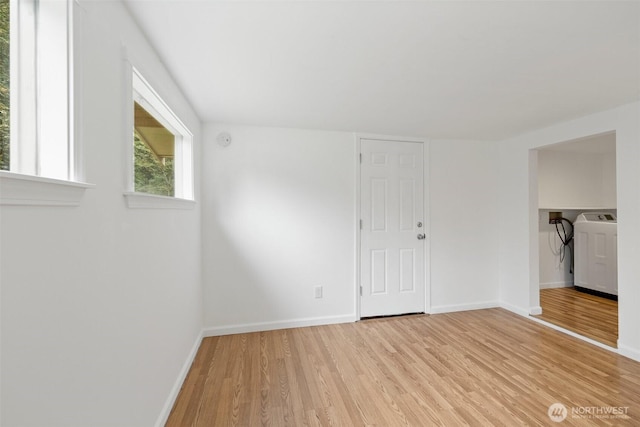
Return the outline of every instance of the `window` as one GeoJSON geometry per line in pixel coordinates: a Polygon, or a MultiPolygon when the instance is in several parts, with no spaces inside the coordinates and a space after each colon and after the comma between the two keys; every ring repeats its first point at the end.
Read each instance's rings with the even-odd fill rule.
{"type": "Polygon", "coordinates": [[[165,127],[138,103],[134,101],[134,191],[166,196],[175,196],[174,160],[175,154],[175,135],[165,127]]]}
{"type": "Polygon", "coordinates": [[[79,204],[85,189],[92,186],[80,182],[80,165],[77,148],[74,144],[74,136],[78,133],[76,127],[73,88],[77,76],[73,60],[73,40],[80,37],[72,29],[74,21],[78,19],[78,11],[73,0],[0,0],[0,204],[71,206],[79,204]]]}
{"type": "Polygon", "coordinates": [[[0,169],[18,173],[65,180],[76,180],[75,155],[73,148],[72,91],[73,77],[71,27],[74,2],[66,0],[49,1],[29,0],[0,0],[0,17],[1,21],[0,48],[2,59],[0,82],[0,100],[2,112],[2,160],[0,169]]]}
{"type": "Polygon", "coordinates": [[[10,166],[10,112],[9,105],[10,99],[9,95],[10,87],[10,25],[9,0],[0,0],[0,170],[9,170],[10,166]]]}
{"type": "Polygon", "coordinates": [[[133,119],[132,156],[133,164],[129,187],[135,195],[140,193],[189,200],[193,200],[192,153],[192,134],[135,68],[132,68],[133,119]]]}

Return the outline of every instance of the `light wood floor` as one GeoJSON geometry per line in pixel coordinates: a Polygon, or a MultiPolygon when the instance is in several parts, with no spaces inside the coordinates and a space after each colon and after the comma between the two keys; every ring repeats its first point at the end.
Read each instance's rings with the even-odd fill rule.
{"type": "Polygon", "coordinates": [[[545,289],[540,290],[540,304],[542,308],[542,315],[536,317],[615,348],[617,347],[618,331],[618,302],[578,291],[574,287],[569,288],[545,289]]]}
{"type": "Polygon", "coordinates": [[[572,418],[572,407],[628,407],[628,419],[596,420],[599,425],[640,425],[640,364],[501,309],[490,309],[457,313],[378,319],[354,323],[205,338],[170,416],[167,426],[261,426],[298,426],[313,425],[362,426],[555,425],[546,414],[550,405],[558,401],[568,407],[569,415],[562,425],[591,426],[590,420],[572,418]]]}

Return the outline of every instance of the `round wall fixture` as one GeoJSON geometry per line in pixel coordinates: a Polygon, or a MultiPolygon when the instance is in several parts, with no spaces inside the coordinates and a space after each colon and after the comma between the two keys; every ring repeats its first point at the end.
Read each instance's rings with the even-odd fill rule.
{"type": "Polygon", "coordinates": [[[217,135],[216,140],[219,146],[226,147],[230,145],[232,141],[232,139],[231,135],[227,132],[222,132],[217,135]]]}

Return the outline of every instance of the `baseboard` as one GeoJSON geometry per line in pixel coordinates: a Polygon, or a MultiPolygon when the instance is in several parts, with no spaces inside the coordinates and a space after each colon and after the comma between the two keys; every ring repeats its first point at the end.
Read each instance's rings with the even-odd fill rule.
{"type": "Polygon", "coordinates": [[[499,307],[501,305],[496,301],[489,301],[485,302],[466,304],[453,305],[433,306],[431,307],[430,314],[438,314],[465,311],[493,308],[499,307]]]}
{"type": "Polygon", "coordinates": [[[540,315],[542,314],[542,310],[541,306],[537,306],[535,307],[531,307],[529,310],[529,315],[540,315]]]}
{"type": "MultiPolygon", "coordinates": [[[[505,309],[524,317],[530,320],[566,334],[596,346],[612,352],[624,355],[620,348],[617,349],[589,338],[580,335],[574,332],[532,316],[543,313],[541,307],[531,307],[527,312],[527,310],[507,303],[501,302],[500,306],[505,309]]],[[[636,357],[640,357],[640,353],[636,352],[636,357]]],[[[629,355],[627,357],[634,359],[634,356],[629,355]]]]}
{"type": "Polygon", "coordinates": [[[545,283],[540,283],[539,285],[539,289],[546,289],[559,288],[572,287],[574,286],[573,282],[547,282],[545,283]]]}
{"type": "Polygon", "coordinates": [[[202,330],[198,335],[190,352],[173,386],[162,410],[155,424],[156,427],[161,427],[165,426],[171,411],[193,362],[202,341],[203,335],[202,330]]]}
{"type": "Polygon", "coordinates": [[[511,305],[507,303],[501,302],[500,306],[505,309],[527,318],[535,322],[546,326],[589,343],[596,346],[629,358],[636,361],[640,362],[640,351],[636,349],[626,346],[618,341],[618,347],[617,349],[589,338],[580,335],[574,332],[532,316],[543,313],[540,307],[531,307],[528,313],[525,309],[524,309],[511,305]]]}
{"type": "Polygon", "coordinates": [[[242,324],[214,327],[208,327],[203,330],[203,336],[207,337],[212,336],[219,336],[243,333],[258,332],[273,330],[294,328],[324,325],[342,323],[351,323],[357,320],[356,315],[349,315],[345,316],[332,316],[296,319],[280,321],[264,322],[242,324]]]}
{"type": "MultiPolygon", "coordinates": [[[[503,302],[500,302],[499,306],[502,308],[512,312],[521,316],[528,317],[535,308],[530,308],[529,310],[503,302]]],[[[540,312],[541,314],[541,310],[540,308],[540,312]]]]}
{"type": "Polygon", "coordinates": [[[618,341],[618,353],[623,356],[627,357],[636,361],[640,362],[640,350],[625,346],[626,345],[622,344],[618,341]]]}
{"type": "Polygon", "coordinates": [[[551,323],[538,318],[529,316],[528,318],[533,321],[565,334],[581,340],[593,345],[612,352],[615,353],[621,354],[619,350],[615,348],[602,343],[574,332],[551,323]]]}

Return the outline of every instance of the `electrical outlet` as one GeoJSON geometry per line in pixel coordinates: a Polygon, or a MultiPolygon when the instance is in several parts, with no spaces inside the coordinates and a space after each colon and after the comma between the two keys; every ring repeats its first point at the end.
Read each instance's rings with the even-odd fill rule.
{"type": "Polygon", "coordinates": [[[315,298],[322,298],[323,294],[323,290],[322,286],[318,286],[314,287],[314,292],[315,298]]]}

